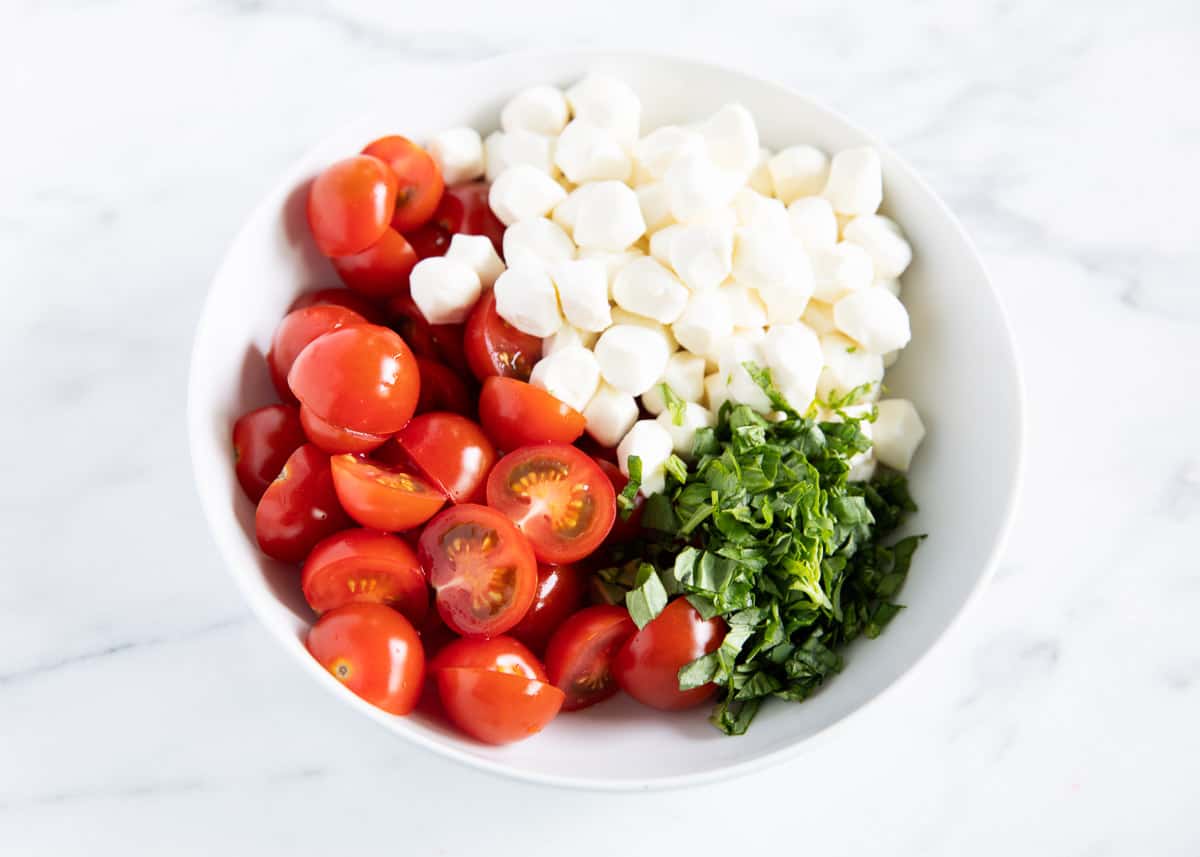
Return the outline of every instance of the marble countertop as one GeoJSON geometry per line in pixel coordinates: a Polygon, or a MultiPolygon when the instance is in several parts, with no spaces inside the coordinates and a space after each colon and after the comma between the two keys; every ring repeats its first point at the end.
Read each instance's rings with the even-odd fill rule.
{"type": "Polygon", "coordinates": [[[793,843],[786,851],[833,855],[1200,854],[1200,816],[1196,811],[1200,710],[1200,566],[1195,545],[1200,519],[1200,99],[1200,8],[1193,0],[1141,3],[930,0],[919,4],[739,2],[736,27],[724,2],[617,0],[554,13],[532,2],[424,4],[319,0],[25,0],[6,4],[0,35],[0,101],[7,117],[0,161],[0,269],[5,271],[0,322],[3,571],[0,587],[0,852],[13,855],[402,853],[439,855],[613,852],[614,839],[635,854],[702,842],[710,852],[793,843]],[[658,48],[733,64],[802,88],[885,138],[942,192],[976,239],[1009,310],[1026,369],[1031,443],[1024,500],[999,574],[969,616],[917,672],[840,739],[752,778],[687,791],[625,796],[554,791],[497,780],[399,743],[314,687],[256,625],[217,558],[192,491],[183,416],[189,343],[208,280],[241,219],[287,163],[335,124],[401,92],[405,71],[529,47],[574,45],[658,48]]]}

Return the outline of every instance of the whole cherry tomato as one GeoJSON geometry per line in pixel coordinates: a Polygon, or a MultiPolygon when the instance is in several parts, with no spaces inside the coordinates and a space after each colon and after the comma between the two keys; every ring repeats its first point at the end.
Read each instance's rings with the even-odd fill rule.
{"type": "Polygon", "coordinates": [[[334,490],[329,456],[311,444],[303,444],[289,457],[276,478],[265,491],[256,510],[256,535],[259,546],[267,555],[286,562],[297,563],[302,562],[315,544],[330,535],[351,526],[352,522],[341,506],[334,490]]]}
{"type": "Polygon", "coordinates": [[[289,307],[288,313],[314,305],[330,305],[341,306],[357,313],[368,322],[378,324],[386,321],[386,316],[381,307],[358,293],[342,287],[333,287],[306,292],[297,297],[289,307]]]}
{"type": "Polygon", "coordinates": [[[705,621],[686,598],[680,597],[669,603],[659,615],[635,634],[621,647],[612,668],[621,688],[643,704],[663,710],[676,710],[694,707],[708,701],[716,691],[716,685],[708,684],[684,691],[679,690],[678,672],[686,664],[716,649],[723,639],[727,629],[723,620],[717,617],[705,621]]]}
{"type": "Polygon", "coordinates": [[[547,682],[547,672],[534,653],[519,641],[509,636],[502,635],[490,638],[459,638],[443,648],[436,658],[428,663],[428,674],[431,679],[443,668],[460,668],[483,669],[547,682]]]}
{"type": "Polygon", "coordinates": [[[465,377],[468,373],[463,348],[463,324],[431,325],[408,294],[389,299],[388,308],[392,318],[392,324],[412,350],[418,356],[439,361],[465,377]]]}
{"type": "Polygon", "coordinates": [[[308,195],[307,215],[310,228],[319,250],[328,257],[341,257],[361,252],[378,240],[387,228],[396,205],[397,180],[395,175],[382,160],[366,155],[358,155],[331,165],[313,181],[308,195]]]}
{"type": "Polygon", "coordinates": [[[332,259],[332,263],[339,276],[347,287],[370,298],[384,298],[407,292],[409,284],[409,273],[419,259],[407,239],[394,229],[388,227],[377,241],[359,253],[332,259]]]}
{"type": "Polygon", "coordinates": [[[544,390],[511,378],[489,377],[483,383],[479,401],[480,421],[485,431],[497,448],[509,451],[528,445],[547,443],[569,444],[579,438],[587,424],[583,415],[544,390]]]}
{"type": "Polygon", "coordinates": [[[318,417],[306,406],[301,406],[300,411],[300,421],[307,439],[324,451],[331,454],[356,453],[363,453],[371,451],[381,446],[389,439],[389,435],[376,435],[352,431],[334,426],[318,417]]]}
{"type": "Polygon", "coordinates": [[[546,650],[546,667],[550,683],[565,692],[564,711],[579,710],[614,695],[619,688],[613,672],[613,664],[619,650],[638,630],[625,607],[601,605],[583,609],[567,619],[552,636],[546,650]]]}
{"type": "Polygon", "coordinates": [[[435,486],[431,485],[409,468],[394,466],[355,455],[338,455],[331,459],[333,485],[341,504],[353,519],[364,526],[390,532],[403,531],[419,525],[430,519],[445,504],[445,495],[435,486]]]}
{"type": "Polygon", "coordinates": [[[322,613],[349,603],[364,602],[385,604],[398,610],[418,627],[428,611],[428,585],[415,553],[407,543],[398,537],[374,530],[350,529],[329,536],[314,547],[303,566],[301,584],[305,598],[315,612],[322,613]]]}
{"type": "Polygon", "coordinates": [[[486,480],[497,458],[494,448],[477,423],[456,414],[435,412],[414,417],[396,436],[395,440],[422,472],[443,490],[453,503],[482,503],[486,497],[486,480]]]}
{"type": "Polygon", "coordinates": [[[451,233],[434,223],[430,222],[404,235],[420,259],[443,256],[447,252],[451,239],[451,233]]]}
{"type": "Polygon", "coordinates": [[[255,409],[239,418],[233,427],[233,443],[235,459],[235,471],[240,484],[248,497],[256,504],[283,467],[289,456],[306,441],[297,409],[291,405],[277,404],[255,409]]]}
{"type": "Polygon", "coordinates": [[[464,380],[455,372],[440,362],[424,357],[418,356],[417,361],[420,377],[420,394],[416,414],[422,414],[435,411],[446,411],[469,417],[473,415],[475,399],[464,380]]]}
{"type": "Polygon", "coordinates": [[[350,603],[324,613],[308,632],[306,646],[314,658],[337,679],[362,699],[392,714],[406,715],[415,707],[424,682],[425,660],[420,638],[408,619],[392,608],[376,603],[350,603]]]}
{"type": "Polygon", "coordinates": [[[527,381],[534,366],[542,356],[543,345],[540,338],[521,332],[499,316],[496,310],[494,293],[489,290],[480,299],[468,318],[463,339],[466,361],[472,373],[481,381],[491,376],[511,377],[521,381],[527,381]]]}
{"type": "Polygon", "coordinates": [[[505,227],[492,211],[489,200],[490,185],[482,181],[477,181],[446,188],[431,221],[449,233],[460,233],[486,236],[491,240],[497,253],[502,253],[502,241],[505,227]]]}
{"type": "Polygon", "coordinates": [[[585,573],[574,565],[542,565],[538,567],[538,585],[533,603],[523,618],[509,633],[536,652],[542,652],[551,636],[564,621],[581,606],[586,592],[585,573]]]}
{"type": "Polygon", "coordinates": [[[431,156],[422,148],[406,138],[397,134],[380,138],[371,143],[363,150],[363,154],[377,157],[388,165],[396,177],[397,187],[394,213],[391,218],[391,226],[401,233],[422,226],[431,218],[438,205],[443,193],[444,182],[439,168],[431,156]]]}
{"type": "Polygon", "coordinates": [[[295,403],[295,398],[287,383],[288,374],[301,351],[314,340],[325,334],[352,324],[362,324],[366,320],[354,311],[343,306],[331,304],[319,304],[291,311],[282,319],[275,332],[266,358],[272,383],[282,400],[295,403]]]}

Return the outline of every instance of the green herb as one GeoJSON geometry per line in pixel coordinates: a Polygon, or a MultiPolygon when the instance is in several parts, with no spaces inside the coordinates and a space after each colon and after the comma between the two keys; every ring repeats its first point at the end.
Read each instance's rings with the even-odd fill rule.
{"type": "Polygon", "coordinates": [[[687,467],[685,462],[677,456],[672,454],[665,463],[665,469],[668,475],[672,476],[678,483],[682,484],[686,482],[687,478],[687,467]]]}
{"type": "Polygon", "coordinates": [[[617,504],[622,520],[627,520],[636,508],[635,502],[641,487],[642,473],[642,464],[639,456],[630,455],[627,464],[627,468],[629,472],[627,484],[617,497],[617,504]]]}
{"type": "Polygon", "coordinates": [[[667,410],[670,412],[673,424],[677,426],[682,426],[685,418],[687,402],[677,395],[668,383],[662,382],[660,387],[667,410]]]}
{"type": "Polygon", "coordinates": [[[654,566],[648,563],[641,563],[631,590],[625,595],[625,603],[634,622],[638,628],[642,628],[661,613],[668,601],[668,594],[654,566]]]}

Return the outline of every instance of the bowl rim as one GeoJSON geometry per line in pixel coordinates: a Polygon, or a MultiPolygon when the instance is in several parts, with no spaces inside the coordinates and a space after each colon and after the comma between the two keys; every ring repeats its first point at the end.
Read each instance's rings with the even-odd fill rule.
{"type": "MultiPolygon", "coordinates": [[[[204,442],[203,414],[200,410],[197,355],[203,334],[212,324],[214,286],[224,278],[238,247],[249,239],[250,231],[279,196],[293,189],[292,169],[286,168],[243,220],[209,283],[193,335],[189,356],[187,409],[188,443],[194,486],[209,530],[226,569],[257,620],[305,670],[339,699],[394,735],[398,733],[428,752],[492,775],[538,785],[598,792],[620,792],[674,790],[740,777],[793,759],[832,737],[892,693],[922,667],[962,623],[992,579],[1012,531],[1025,477],[1028,427],[1025,383],[1016,341],[1008,314],[975,244],[958,217],[916,170],[881,140],[824,103],[786,84],[727,65],[667,51],[621,50],[599,47],[567,50],[526,50],[507,52],[473,62],[418,71],[417,75],[486,74],[489,68],[534,58],[579,58],[612,63],[627,60],[678,63],[775,87],[840,121],[883,154],[932,201],[968,251],[993,299],[1003,336],[1011,357],[1016,432],[1012,440],[1014,461],[1003,516],[980,574],[954,616],[907,667],[859,706],[800,741],[741,762],[695,773],[653,778],[617,778],[600,780],[525,770],[502,760],[484,758],[445,742],[424,727],[395,719],[346,690],[343,686],[266,619],[259,603],[262,593],[251,588],[246,577],[235,570],[239,562],[217,522],[216,498],[200,489],[205,480],[198,451],[204,442]]],[[[326,144],[323,136],[290,163],[305,162],[326,144]]],[[[370,110],[346,120],[354,123],[375,114],[370,110]]]]}

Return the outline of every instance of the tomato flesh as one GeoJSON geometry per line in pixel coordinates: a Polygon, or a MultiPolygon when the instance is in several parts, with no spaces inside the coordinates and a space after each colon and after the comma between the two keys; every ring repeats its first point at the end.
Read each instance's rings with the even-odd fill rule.
{"type": "Polygon", "coordinates": [[[400,613],[382,604],[370,603],[350,603],[324,613],[309,631],[306,640],[307,650],[322,666],[354,693],[371,704],[393,714],[404,715],[412,711],[418,701],[424,681],[425,659],[420,639],[412,624],[400,613]]]}
{"type": "Polygon", "coordinates": [[[544,651],[548,640],[563,622],[582,605],[586,592],[586,574],[575,565],[553,565],[541,564],[538,569],[538,584],[534,602],[520,622],[509,633],[536,652],[544,651]]]}
{"type": "Polygon", "coordinates": [[[543,682],[514,675],[479,669],[449,668],[437,672],[436,682],[442,705],[451,722],[467,734],[486,744],[500,745],[522,740],[538,733],[556,716],[563,704],[564,694],[558,688],[543,682]]]}
{"type": "Polygon", "coordinates": [[[376,435],[352,431],[334,426],[318,417],[306,406],[300,406],[300,422],[307,439],[324,451],[331,454],[356,453],[370,452],[388,441],[390,435],[376,435]]]}
{"type": "Polygon", "coordinates": [[[296,563],[303,561],[314,545],[326,537],[353,524],[339,503],[333,484],[329,456],[311,444],[304,444],[290,455],[277,477],[266,489],[256,509],[255,524],[258,544],[265,554],[285,562],[296,563]]]}
{"type": "Polygon", "coordinates": [[[452,503],[482,503],[486,497],[486,480],[497,458],[494,448],[479,426],[471,420],[456,414],[435,412],[414,417],[396,436],[396,442],[410,457],[420,470],[446,493],[452,503]]]}
{"type": "Polygon", "coordinates": [[[468,318],[464,334],[464,346],[467,362],[472,373],[481,381],[492,376],[508,377],[527,382],[535,364],[541,359],[543,348],[541,339],[518,330],[498,315],[494,293],[490,290],[481,297],[468,318]]]}
{"type": "Polygon", "coordinates": [[[275,332],[266,358],[272,383],[282,400],[295,403],[296,399],[288,385],[288,375],[298,356],[311,342],[325,334],[349,325],[365,323],[365,319],[356,312],[343,306],[328,304],[320,304],[291,311],[282,319],[275,332]]]}
{"type": "Polygon", "coordinates": [[[255,409],[239,418],[232,429],[236,476],[243,490],[252,501],[257,503],[283,467],[289,456],[306,441],[297,409],[293,405],[277,404],[255,409]]]}
{"type": "Polygon", "coordinates": [[[643,704],[662,710],[680,710],[701,705],[711,698],[717,689],[714,683],[683,691],[678,688],[678,671],[688,663],[716,649],[723,639],[727,629],[724,621],[717,617],[705,621],[685,598],[680,597],[669,603],[662,613],[627,640],[618,653],[613,666],[614,673],[621,688],[643,704]]]}
{"type": "Polygon", "coordinates": [[[587,424],[583,415],[545,391],[524,382],[509,378],[491,377],[484,381],[479,399],[480,421],[485,431],[499,449],[511,451],[524,446],[548,443],[569,444],[581,436],[587,424]]]}
{"type": "Polygon", "coordinates": [[[349,603],[383,603],[399,611],[415,625],[420,626],[428,610],[428,587],[415,552],[401,538],[374,530],[352,529],[333,534],[316,545],[305,562],[302,572],[301,583],[305,598],[314,611],[320,614],[349,603]]]}
{"type": "Polygon", "coordinates": [[[378,158],[388,165],[396,179],[397,186],[394,211],[391,217],[391,224],[394,229],[401,232],[422,226],[432,217],[442,197],[444,184],[440,169],[430,155],[422,148],[403,136],[391,135],[377,139],[364,148],[363,153],[378,158]]]}
{"type": "Polygon", "coordinates": [[[341,257],[361,252],[377,241],[387,228],[396,204],[397,182],[395,175],[382,160],[366,155],[358,155],[333,164],[316,177],[309,189],[307,215],[311,232],[320,251],[328,257],[341,257]]]}
{"type": "Polygon", "coordinates": [[[352,518],[365,527],[391,532],[408,530],[429,520],[445,504],[445,496],[441,491],[407,468],[389,465],[361,456],[347,454],[332,457],[331,464],[333,485],[341,504],[352,518]]]}
{"type": "Polygon", "coordinates": [[[393,228],[388,228],[376,242],[360,252],[352,255],[332,259],[332,264],[346,287],[371,298],[384,298],[405,292],[408,288],[408,275],[418,260],[417,255],[407,240],[393,228]]]}
{"type": "Polygon", "coordinates": [[[550,683],[564,691],[565,697],[563,708],[568,711],[584,708],[608,698],[617,693],[618,687],[613,670],[613,663],[620,649],[638,630],[624,607],[601,605],[583,609],[567,619],[551,638],[546,650],[546,668],[550,683]]]}

